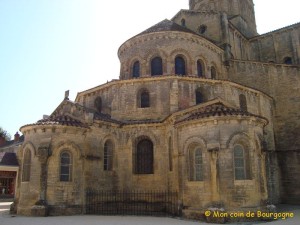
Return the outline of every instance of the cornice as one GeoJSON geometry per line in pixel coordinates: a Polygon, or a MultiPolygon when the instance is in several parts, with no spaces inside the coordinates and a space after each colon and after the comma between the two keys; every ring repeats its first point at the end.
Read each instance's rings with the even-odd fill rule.
{"type": "Polygon", "coordinates": [[[119,59],[124,53],[124,52],[131,48],[132,48],[137,45],[140,45],[146,42],[156,40],[162,39],[169,40],[175,39],[183,41],[186,41],[198,44],[209,49],[210,50],[220,55],[222,55],[224,51],[214,43],[199,35],[184,32],[174,31],[163,31],[159,32],[156,32],[144,34],[134,37],[128,40],[121,45],[118,51],[118,53],[119,59]]]}

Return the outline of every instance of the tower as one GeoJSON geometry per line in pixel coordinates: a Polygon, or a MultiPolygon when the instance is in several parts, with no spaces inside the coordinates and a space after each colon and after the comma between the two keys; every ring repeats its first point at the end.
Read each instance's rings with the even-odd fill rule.
{"type": "Polygon", "coordinates": [[[189,9],[193,11],[205,11],[220,12],[224,12],[228,15],[228,19],[245,35],[249,37],[257,35],[256,24],[254,10],[254,5],[253,0],[189,0],[189,9]]]}

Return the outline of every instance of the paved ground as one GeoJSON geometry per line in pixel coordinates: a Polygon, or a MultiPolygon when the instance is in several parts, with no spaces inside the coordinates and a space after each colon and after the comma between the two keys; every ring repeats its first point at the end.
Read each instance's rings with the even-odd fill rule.
{"type": "MultiPolygon", "coordinates": [[[[203,223],[195,221],[189,221],[178,219],[154,217],[148,217],[126,216],[71,216],[49,217],[45,217],[39,218],[33,217],[13,216],[9,214],[9,206],[12,202],[0,202],[0,225],[197,225],[203,225],[208,223],[203,223]]],[[[292,206],[282,205],[278,208],[283,212],[290,212],[294,213],[294,217],[289,219],[284,220],[280,220],[269,222],[260,222],[259,224],[272,225],[300,225],[300,206],[292,206]]],[[[257,224],[257,223],[249,222],[251,223],[236,223],[234,224],[245,225],[257,224]]]]}

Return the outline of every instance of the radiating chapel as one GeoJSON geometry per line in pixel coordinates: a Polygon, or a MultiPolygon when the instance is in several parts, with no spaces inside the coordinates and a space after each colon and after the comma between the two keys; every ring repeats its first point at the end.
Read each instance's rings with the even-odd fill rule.
{"type": "Polygon", "coordinates": [[[176,192],[178,208],[184,217],[195,218],[211,207],[220,207],[227,211],[263,209],[267,204],[288,203],[300,203],[300,29],[299,23],[261,35],[257,34],[253,0],[189,0],[189,9],[180,10],[171,20],[165,19],[124,42],[118,50],[120,65],[120,78],[78,93],[75,101],[69,100],[67,96],[48,117],[20,128],[25,138],[18,156],[20,168],[14,207],[18,214],[31,215],[58,215],[86,213],[87,190],[129,192],[135,190],[149,191],[158,190],[176,192]]]}

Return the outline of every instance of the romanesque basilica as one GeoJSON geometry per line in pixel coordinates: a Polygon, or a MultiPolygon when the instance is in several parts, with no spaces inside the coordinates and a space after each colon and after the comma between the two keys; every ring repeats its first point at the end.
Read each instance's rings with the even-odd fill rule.
{"type": "MultiPolygon", "coordinates": [[[[60,215],[88,213],[88,194],[102,192],[123,194],[135,191],[171,193],[176,193],[176,200],[172,202],[184,217],[195,218],[211,207],[219,207],[229,211],[263,209],[267,204],[288,203],[300,203],[300,22],[262,35],[257,34],[253,0],[189,0],[189,9],[182,9],[170,20],[163,20],[126,41],[119,47],[118,54],[121,66],[119,79],[79,92],[74,102],[68,99],[68,93],[49,117],[19,128],[26,138],[18,154],[20,169],[18,173],[17,191],[14,206],[18,214],[31,215],[60,215]]],[[[118,205],[136,201],[128,195],[127,202],[122,199],[118,205]]],[[[94,197],[91,204],[105,204],[94,197]]],[[[140,203],[148,203],[145,197],[140,203]]]]}

